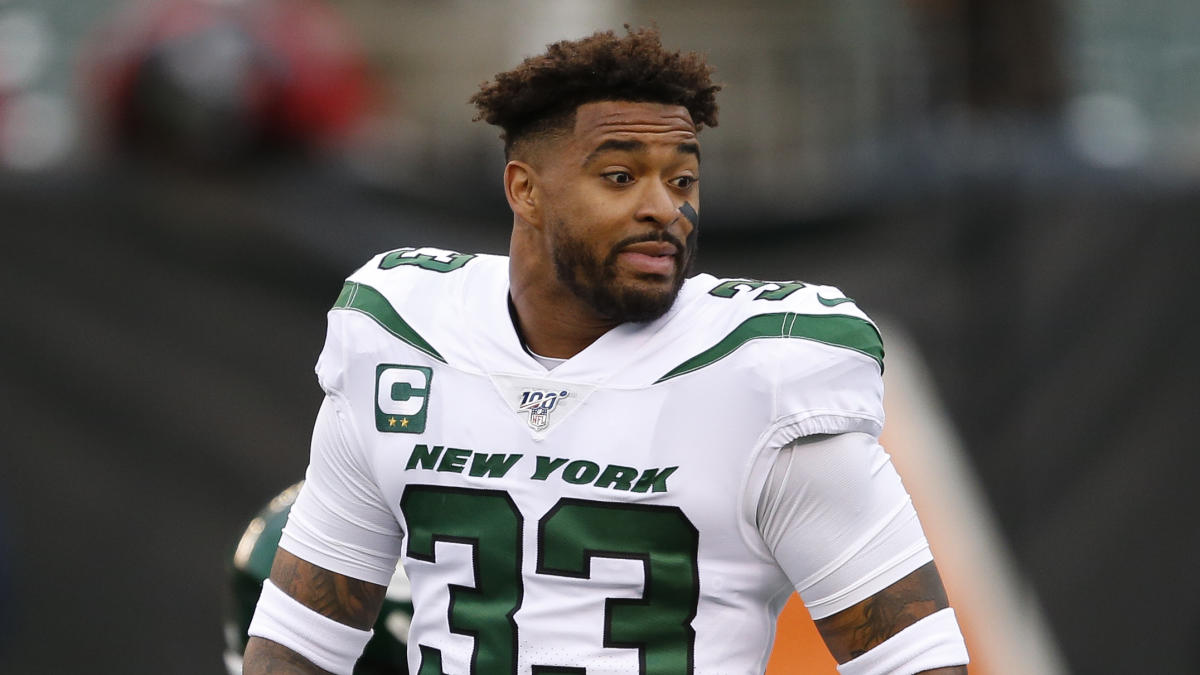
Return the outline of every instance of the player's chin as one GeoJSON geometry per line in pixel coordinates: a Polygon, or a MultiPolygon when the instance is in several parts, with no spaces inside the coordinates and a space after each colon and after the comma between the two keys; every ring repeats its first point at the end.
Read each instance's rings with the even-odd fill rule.
{"type": "Polygon", "coordinates": [[[622,286],[617,294],[619,309],[618,313],[622,321],[645,322],[656,320],[668,312],[674,303],[679,290],[678,280],[662,275],[653,275],[648,278],[640,278],[622,286]]]}
{"type": "Polygon", "coordinates": [[[680,286],[678,273],[666,275],[658,274],[641,274],[633,275],[622,284],[621,292],[623,296],[641,298],[645,304],[653,304],[670,303],[678,292],[680,286]]]}

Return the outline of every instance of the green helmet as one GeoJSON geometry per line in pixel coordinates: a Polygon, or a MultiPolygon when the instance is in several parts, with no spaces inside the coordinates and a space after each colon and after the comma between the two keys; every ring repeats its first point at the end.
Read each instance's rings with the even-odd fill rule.
{"type": "MultiPolygon", "coordinates": [[[[268,577],[287,517],[304,481],[289,487],[269,502],[246,527],[233,554],[229,570],[230,588],[224,629],[226,649],[224,656],[226,667],[230,675],[239,675],[242,671],[242,657],[248,639],[247,632],[264,582],[268,577]]],[[[354,670],[355,675],[407,675],[406,643],[412,616],[411,587],[402,569],[398,566],[388,587],[380,614],[374,626],[374,632],[354,670]]]]}

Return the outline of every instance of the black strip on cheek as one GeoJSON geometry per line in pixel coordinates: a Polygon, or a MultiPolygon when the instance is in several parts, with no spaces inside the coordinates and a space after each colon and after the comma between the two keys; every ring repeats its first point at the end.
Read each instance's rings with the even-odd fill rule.
{"type": "MultiPolygon", "coordinates": [[[[688,220],[692,223],[693,227],[689,233],[685,244],[688,257],[692,262],[694,262],[699,230],[699,219],[698,214],[689,202],[685,201],[679,208],[680,213],[688,220]]],[[[688,264],[690,269],[691,263],[688,264]]]]}
{"type": "Polygon", "coordinates": [[[685,218],[686,218],[693,224],[693,231],[699,228],[699,218],[698,214],[690,204],[691,203],[685,201],[679,208],[679,210],[685,218]]]}

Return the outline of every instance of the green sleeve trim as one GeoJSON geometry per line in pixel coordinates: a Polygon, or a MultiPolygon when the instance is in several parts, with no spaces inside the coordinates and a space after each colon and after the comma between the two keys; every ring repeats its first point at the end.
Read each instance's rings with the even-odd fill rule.
{"type": "Polygon", "coordinates": [[[749,341],[762,338],[793,338],[813,341],[847,349],[866,355],[877,362],[882,372],[884,351],[881,338],[875,326],[868,321],[855,317],[843,315],[807,315],[786,312],[758,315],[747,319],[716,344],[682,363],[657,380],[656,384],[697,370],[716,362],[732,353],[749,341]]]}
{"type": "Polygon", "coordinates": [[[347,281],[344,286],[333,308],[357,311],[370,317],[386,331],[416,349],[444,363],[446,362],[440,353],[405,322],[381,293],[368,285],[347,281]]]}

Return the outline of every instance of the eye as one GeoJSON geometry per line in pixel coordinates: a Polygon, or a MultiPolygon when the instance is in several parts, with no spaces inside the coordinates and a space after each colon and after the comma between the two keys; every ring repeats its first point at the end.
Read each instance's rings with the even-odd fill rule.
{"type": "Polygon", "coordinates": [[[698,182],[698,178],[687,175],[680,176],[671,180],[670,183],[676,187],[685,190],[690,188],[698,182]]]}
{"type": "Polygon", "coordinates": [[[602,175],[605,179],[616,184],[623,185],[632,183],[634,179],[631,173],[623,171],[616,171],[603,174],[602,175]]]}

